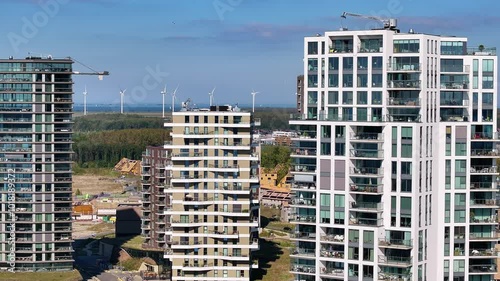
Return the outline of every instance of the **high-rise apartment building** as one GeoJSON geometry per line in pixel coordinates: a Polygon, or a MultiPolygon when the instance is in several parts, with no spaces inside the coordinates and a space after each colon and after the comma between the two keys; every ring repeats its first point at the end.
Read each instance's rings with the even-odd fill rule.
{"type": "Polygon", "coordinates": [[[171,203],[167,199],[165,189],[170,180],[170,176],[165,170],[167,166],[172,164],[169,158],[170,151],[161,146],[158,147],[148,146],[142,157],[141,167],[142,203],[142,233],[144,240],[143,248],[163,250],[166,245],[166,239],[165,235],[167,222],[170,217],[165,215],[165,209],[171,207],[171,203]]]}
{"type": "Polygon", "coordinates": [[[471,47],[466,38],[431,35],[384,29],[356,31],[333,31],[304,40],[304,72],[305,76],[303,114],[290,121],[301,133],[292,149],[294,182],[292,189],[295,193],[293,204],[294,211],[291,221],[296,225],[295,234],[296,248],[293,252],[291,271],[297,280],[355,280],[478,281],[492,280],[496,269],[497,218],[495,201],[499,136],[497,132],[497,60],[495,48],[471,47]]]}
{"type": "Polygon", "coordinates": [[[0,59],[0,172],[3,179],[1,216],[0,269],[13,271],[68,270],[73,269],[72,246],[72,225],[71,221],[72,205],[72,172],[71,167],[73,111],[72,86],[72,60],[29,57],[25,59],[0,59]]]}
{"type": "Polygon", "coordinates": [[[167,180],[165,190],[168,204],[165,209],[164,214],[169,217],[165,234],[167,243],[164,257],[172,263],[172,280],[251,280],[251,269],[259,266],[252,261],[252,251],[258,249],[258,236],[259,216],[258,193],[259,182],[258,171],[258,141],[253,141],[254,127],[259,125],[259,121],[254,119],[251,113],[227,106],[213,106],[209,109],[192,109],[187,106],[182,111],[173,113],[171,122],[165,124],[171,131],[172,142],[165,145],[166,149],[171,150],[170,161],[165,170],[171,175],[167,180]]]}

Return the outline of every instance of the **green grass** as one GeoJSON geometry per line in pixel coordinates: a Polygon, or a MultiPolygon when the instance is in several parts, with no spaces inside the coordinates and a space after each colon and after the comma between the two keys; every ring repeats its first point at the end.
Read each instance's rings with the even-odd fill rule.
{"type": "Polygon", "coordinates": [[[111,231],[115,230],[115,225],[112,223],[101,223],[93,225],[89,229],[88,227],[88,231],[100,232],[104,232],[111,231]]]}
{"type": "Polygon", "coordinates": [[[264,206],[263,205],[260,209],[261,215],[263,217],[267,217],[265,218],[271,219],[274,217],[280,218],[281,212],[279,209],[275,208],[268,207],[264,206]]]}
{"type": "Polygon", "coordinates": [[[24,272],[22,273],[18,272],[14,273],[6,272],[0,272],[0,280],[5,281],[53,281],[57,280],[58,281],[80,281],[84,279],[76,269],[72,271],[64,272],[24,272]]]}
{"type": "Polygon", "coordinates": [[[271,241],[260,239],[260,250],[256,252],[255,257],[259,259],[259,269],[255,270],[254,280],[259,281],[288,281],[293,279],[293,275],[289,273],[291,260],[290,257],[290,251],[288,248],[290,242],[287,240],[279,239],[275,239],[271,241]]]}
{"type": "Polygon", "coordinates": [[[131,258],[121,262],[121,264],[124,268],[124,270],[129,271],[137,271],[142,263],[142,259],[140,258],[131,258]]]}
{"type": "Polygon", "coordinates": [[[266,229],[274,230],[289,233],[293,232],[294,226],[293,224],[275,221],[271,221],[266,227],[266,229]]]}

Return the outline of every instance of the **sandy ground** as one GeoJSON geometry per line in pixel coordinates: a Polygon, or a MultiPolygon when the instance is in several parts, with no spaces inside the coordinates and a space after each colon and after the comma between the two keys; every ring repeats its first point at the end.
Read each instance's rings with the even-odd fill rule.
{"type": "Polygon", "coordinates": [[[123,188],[121,183],[115,180],[117,178],[106,177],[102,177],[90,175],[74,175],[73,178],[74,183],[73,184],[73,191],[80,190],[82,194],[98,194],[102,192],[109,193],[117,193],[122,192],[123,188]]]}
{"type": "Polygon", "coordinates": [[[73,239],[78,239],[84,237],[88,237],[92,235],[93,234],[97,234],[112,231],[116,225],[107,223],[99,222],[93,222],[87,221],[83,222],[75,221],[73,223],[73,236],[72,234],[73,239]],[[100,230],[96,231],[91,229],[89,229],[96,225],[101,225],[100,230]]]}

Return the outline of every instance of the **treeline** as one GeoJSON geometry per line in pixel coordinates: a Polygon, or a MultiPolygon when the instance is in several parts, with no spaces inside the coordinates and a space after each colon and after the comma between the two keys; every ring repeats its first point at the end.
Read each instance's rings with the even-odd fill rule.
{"type": "Polygon", "coordinates": [[[261,118],[261,124],[260,129],[265,130],[287,130],[290,128],[289,124],[290,114],[294,114],[298,111],[294,108],[256,108],[255,115],[256,118],[261,118]]]}
{"type": "Polygon", "coordinates": [[[123,157],[136,160],[140,160],[142,154],[145,150],[146,146],[161,146],[169,137],[169,130],[161,128],[159,129],[131,129],[111,131],[92,132],[82,133],[77,133],[73,136],[75,142],[73,146],[74,153],[74,161],[82,168],[92,167],[96,168],[101,167],[112,167],[123,157]]]}
{"type": "Polygon", "coordinates": [[[149,117],[132,114],[122,114],[116,113],[112,114],[105,113],[101,114],[93,114],[85,116],[75,117],[74,132],[87,132],[98,131],[115,130],[132,129],[155,128],[163,128],[164,120],[160,117],[149,117]]]}

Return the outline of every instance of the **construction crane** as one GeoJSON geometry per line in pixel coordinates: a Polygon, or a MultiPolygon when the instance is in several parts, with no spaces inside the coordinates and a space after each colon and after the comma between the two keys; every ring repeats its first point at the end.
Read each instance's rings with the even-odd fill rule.
{"type": "MultiPolygon", "coordinates": [[[[87,72],[73,71],[72,74],[75,75],[98,75],[99,80],[103,80],[103,77],[109,75],[109,71],[97,71],[94,69],[86,65],[71,57],[66,57],[69,59],[83,66],[91,71],[92,72],[87,72]]],[[[41,54],[30,52],[28,52],[28,56],[27,59],[49,59],[49,60],[53,59],[52,55],[48,54],[41,54]]]]}
{"type": "Polygon", "coordinates": [[[346,16],[357,17],[372,20],[378,21],[382,23],[385,30],[386,29],[393,30],[397,30],[397,19],[387,19],[374,16],[371,16],[345,12],[341,15],[341,18],[345,19],[348,17],[346,16]]]}
{"type": "Polygon", "coordinates": [[[97,71],[90,67],[80,62],[73,58],[69,57],[70,59],[79,64],[83,66],[92,71],[93,72],[87,72],[73,71],[72,75],[98,75],[98,79],[103,81],[103,77],[109,75],[109,71],[97,71]]]}

